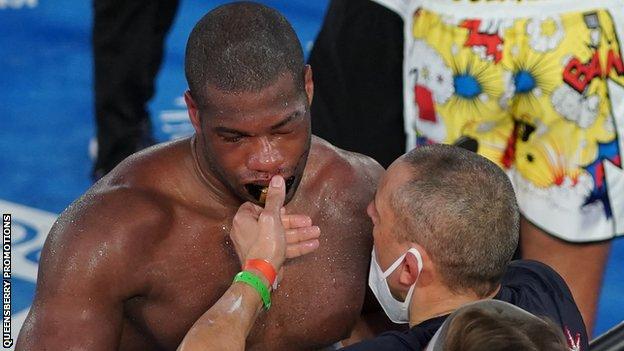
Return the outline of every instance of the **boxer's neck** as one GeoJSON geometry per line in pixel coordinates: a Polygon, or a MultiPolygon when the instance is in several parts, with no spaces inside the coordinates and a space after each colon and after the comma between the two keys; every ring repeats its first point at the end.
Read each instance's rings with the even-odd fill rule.
{"type": "Polygon", "coordinates": [[[211,169],[206,162],[205,158],[199,156],[196,136],[194,134],[190,141],[191,151],[191,155],[193,159],[195,172],[198,179],[207,191],[208,195],[219,204],[227,208],[237,209],[242,203],[242,201],[230,191],[228,187],[211,171],[211,169]]]}

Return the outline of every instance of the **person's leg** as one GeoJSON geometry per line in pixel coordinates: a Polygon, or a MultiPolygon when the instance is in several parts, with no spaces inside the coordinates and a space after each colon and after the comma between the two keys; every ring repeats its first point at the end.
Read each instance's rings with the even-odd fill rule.
{"type": "Polygon", "coordinates": [[[400,16],[389,9],[370,0],[333,0],[330,4],[321,30],[314,44],[309,60],[313,71],[315,90],[312,106],[312,129],[313,133],[344,149],[361,153],[372,157],[385,167],[405,152],[405,137],[403,117],[402,76],[403,42],[403,22],[400,16]]]}
{"type": "Polygon", "coordinates": [[[176,14],[179,3],[179,0],[160,0],[153,2],[154,6],[153,14],[154,18],[152,35],[150,39],[151,41],[151,52],[149,56],[150,60],[148,75],[143,83],[148,99],[152,97],[154,93],[155,78],[160,69],[163,57],[164,57],[164,48],[166,37],[173,22],[176,14]]]}
{"type": "MultiPolygon", "coordinates": [[[[534,259],[547,263],[560,273],[568,284],[586,324],[588,335],[592,333],[601,285],[612,239],[617,234],[615,230],[619,211],[614,206],[613,189],[605,175],[605,164],[621,165],[618,134],[611,114],[620,112],[618,99],[611,95],[606,80],[598,76],[586,77],[575,70],[579,67],[588,67],[592,64],[603,72],[610,72],[607,61],[598,62],[596,58],[602,53],[606,56],[621,57],[610,17],[605,10],[583,12],[569,12],[555,16],[550,19],[534,18],[526,20],[527,35],[534,37],[520,50],[526,52],[522,61],[522,75],[536,77],[536,88],[515,96],[514,115],[524,123],[520,129],[516,140],[513,179],[522,211],[526,218],[522,223],[521,242],[523,258],[534,259]],[[533,31],[538,26],[551,25],[560,35],[549,41],[547,47],[540,48],[538,44],[543,35],[533,31]],[[600,101],[600,108],[589,108],[592,102],[600,101]],[[543,54],[539,49],[549,49],[543,54]]],[[[612,75],[613,80],[620,80],[620,76],[612,75]]]]}
{"type": "Polygon", "coordinates": [[[523,218],[521,224],[521,245],[523,258],[536,260],[547,264],[557,271],[564,279],[570,288],[584,320],[589,337],[591,338],[595,317],[596,309],[606,263],[608,259],[611,241],[606,241],[595,243],[581,244],[569,243],[553,237],[523,218]]]}
{"type": "Polygon", "coordinates": [[[151,138],[150,122],[146,104],[154,94],[154,82],[162,57],[164,37],[172,22],[178,1],[169,1],[165,4],[152,1],[94,0],[94,11],[93,43],[95,72],[95,105],[98,145],[98,152],[93,176],[97,179],[107,173],[127,156],[148,145],[151,138]]]}

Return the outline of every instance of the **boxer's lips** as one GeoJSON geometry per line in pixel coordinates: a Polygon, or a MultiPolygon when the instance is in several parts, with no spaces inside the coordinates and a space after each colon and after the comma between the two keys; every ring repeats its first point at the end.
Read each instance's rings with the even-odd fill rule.
{"type": "MultiPolygon", "coordinates": [[[[269,181],[257,181],[259,182],[248,183],[244,185],[247,192],[255,199],[262,202],[261,197],[264,189],[268,189],[269,181]]],[[[285,179],[286,189],[287,194],[294,182],[295,178],[296,177],[292,176],[285,179]]]]}

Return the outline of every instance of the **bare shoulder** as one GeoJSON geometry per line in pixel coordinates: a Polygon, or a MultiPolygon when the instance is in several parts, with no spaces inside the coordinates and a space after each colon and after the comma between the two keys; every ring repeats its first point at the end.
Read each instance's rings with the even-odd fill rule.
{"type": "Polygon", "coordinates": [[[52,241],[69,239],[83,243],[106,243],[108,248],[119,250],[121,255],[132,255],[135,243],[141,243],[142,248],[156,241],[158,235],[166,230],[166,226],[170,221],[171,206],[173,202],[167,191],[168,183],[175,183],[177,175],[182,173],[174,160],[181,162],[185,144],[181,141],[159,144],[132,155],[120,163],[117,167],[95,184],[61,214],[50,235],[52,241]],[[63,238],[68,235],[72,238],[63,238]]]}
{"type": "Polygon", "coordinates": [[[158,144],[138,152],[128,157],[96,184],[104,187],[125,186],[134,189],[140,189],[146,191],[155,192],[166,195],[172,184],[184,182],[184,178],[190,174],[189,169],[193,167],[193,164],[191,155],[190,138],[187,138],[158,144]]]}
{"type": "Polygon", "coordinates": [[[140,283],[133,275],[139,273],[139,267],[148,260],[151,250],[164,240],[171,224],[173,202],[166,194],[158,190],[162,182],[154,175],[171,152],[167,150],[153,150],[131,157],[94,185],[61,214],[52,228],[42,251],[40,263],[41,277],[45,280],[47,275],[60,283],[63,278],[73,281],[72,285],[89,282],[95,279],[110,279],[111,286],[132,288],[130,282],[140,283]],[[131,271],[126,267],[138,267],[131,271]],[[112,284],[115,280],[120,284],[112,284]]]}
{"type": "Polygon", "coordinates": [[[366,209],[369,203],[373,200],[378,182],[383,172],[383,168],[370,157],[342,150],[319,138],[314,138],[312,144],[305,177],[309,185],[306,190],[306,201],[316,205],[320,212],[320,217],[332,227],[332,232],[341,232],[340,236],[344,239],[359,237],[369,237],[371,223],[366,214],[366,209]]]}
{"type": "Polygon", "coordinates": [[[190,139],[182,139],[177,141],[159,144],[132,155],[126,159],[93,186],[62,213],[53,228],[48,238],[47,248],[51,251],[55,252],[61,249],[71,254],[75,251],[85,252],[84,256],[105,253],[115,255],[115,259],[122,265],[128,259],[136,260],[149,255],[150,249],[158,246],[170,232],[175,210],[182,202],[185,194],[192,193],[194,189],[186,188],[193,184],[189,179],[193,165],[190,155],[190,139]]]}
{"type": "Polygon", "coordinates": [[[131,249],[127,245],[136,240],[153,239],[146,237],[156,235],[164,230],[163,226],[169,221],[169,215],[168,204],[157,194],[123,185],[96,185],[73,203],[59,216],[50,233],[49,240],[53,242],[62,240],[64,244],[76,241],[82,243],[88,242],[105,243],[112,249],[131,249]]]}
{"type": "Polygon", "coordinates": [[[140,266],[149,255],[150,248],[156,245],[166,235],[168,226],[171,222],[171,216],[167,201],[163,201],[159,194],[124,184],[116,184],[105,181],[96,184],[66,209],[59,217],[51,229],[43,249],[40,262],[40,278],[54,285],[71,285],[91,283],[106,280],[112,287],[137,288],[140,280],[134,279],[133,274],[137,273],[138,269],[131,270],[127,268],[140,266]]]}
{"type": "Polygon", "coordinates": [[[310,166],[310,178],[319,180],[323,182],[324,186],[338,190],[356,190],[367,195],[374,194],[378,181],[384,171],[383,167],[373,159],[367,156],[353,152],[345,151],[318,137],[313,136],[309,160],[310,166]]]}

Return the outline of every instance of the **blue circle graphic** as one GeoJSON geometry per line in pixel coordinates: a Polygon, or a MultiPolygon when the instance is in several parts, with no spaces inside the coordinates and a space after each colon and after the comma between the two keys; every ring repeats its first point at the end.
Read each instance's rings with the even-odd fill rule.
{"type": "Polygon", "coordinates": [[[517,93],[527,93],[533,90],[536,86],[536,81],[532,74],[525,70],[521,70],[516,73],[514,78],[516,90],[517,93]]]}
{"type": "Polygon", "coordinates": [[[469,74],[460,74],[453,77],[454,83],[455,93],[459,96],[466,99],[472,99],[477,97],[482,93],[482,89],[481,85],[475,77],[469,74]]]}

